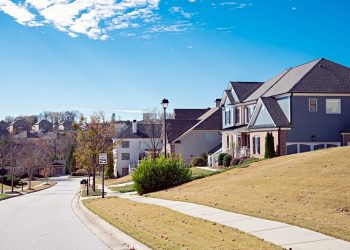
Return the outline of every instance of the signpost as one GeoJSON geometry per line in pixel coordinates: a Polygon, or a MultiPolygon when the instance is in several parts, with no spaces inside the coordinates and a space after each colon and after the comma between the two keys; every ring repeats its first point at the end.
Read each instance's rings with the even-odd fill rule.
{"type": "Polygon", "coordinates": [[[108,164],[108,157],[107,153],[100,153],[99,156],[99,165],[102,165],[102,198],[104,198],[104,166],[108,164]]]}
{"type": "Polygon", "coordinates": [[[0,168],[1,183],[1,194],[5,193],[4,192],[4,186],[3,188],[4,183],[3,185],[4,179],[4,174],[5,176],[7,172],[4,167],[1,169],[0,168]]]}

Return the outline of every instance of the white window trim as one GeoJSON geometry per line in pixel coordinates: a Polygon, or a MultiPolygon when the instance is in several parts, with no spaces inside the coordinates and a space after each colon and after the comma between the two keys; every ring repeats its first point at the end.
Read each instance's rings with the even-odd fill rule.
{"type": "Polygon", "coordinates": [[[312,113],[318,112],[318,99],[316,98],[309,98],[309,112],[314,112],[312,113]],[[311,100],[315,100],[316,102],[316,110],[314,111],[311,110],[311,100]]]}
{"type": "Polygon", "coordinates": [[[326,111],[325,109],[326,113],[327,114],[341,114],[341,99],[339,98],[327,98],[325,102],[326,102],[326,111]],[[338,105],[339,103],[339,112],[327,112],[327,101],[330,100],[335,100],[339,101],[338,105]]]}

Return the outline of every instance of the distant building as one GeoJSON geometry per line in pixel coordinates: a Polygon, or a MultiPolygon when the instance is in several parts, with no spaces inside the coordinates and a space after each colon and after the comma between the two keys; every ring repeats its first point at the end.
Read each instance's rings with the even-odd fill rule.
{"type": "Polygon", "coordinates": [[[32,126],[32,130],[35,131],[52,132],[53,130],[53,124],[47,120],[43,119],[44,120],[39,121],[32,126]]]}
{"type": "Polygon", "coordinates": [[[60,123],[59,122],[58,131],[66,131],[73,130],[73,121],[70,120],[66,120],[64,121],[60,123]]]}
{"type": "Polygon", "coordinates": [[[142,122],[138,122],[134,121],[134,122],[121,132],[113,138],[114,143],[118,143],[114,148],[113,153],[114,157],[115,173],[116,176],[124,176],[132,173],[139,163],[139,161],[153,153],[158,155],[161,150],[162,146],[160,138],[161,136],[161,124],[147,124],[142,122]],[[156,149],[156,152],[149,152],[155,149],[156,149]]]}
{"type": "Polygon", "coordinates": [[[16,134],[20,133],[24,131],[30,131],[30,125],[26,120],[22,119],[17,119],[9,125],[8,130],[11,133],[16,134]]]}

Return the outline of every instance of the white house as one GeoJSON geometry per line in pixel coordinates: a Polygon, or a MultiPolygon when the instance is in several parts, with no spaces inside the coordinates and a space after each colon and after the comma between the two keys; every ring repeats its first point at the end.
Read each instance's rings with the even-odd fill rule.
{"type": "Polygon", "coordinates": [[[114,137],[113,140],[116,146],[113,148],[115,175],[118,176],[124,176],[129,174],[133,172],[143,158],[148,156],[149,154],[153,152],[157,154],[161,151],[162,147],[161,138],[160,140],[161,134],[162,124],[148,123],[133,121],[133,123],[127,127],[121,132],[114,137]]]}

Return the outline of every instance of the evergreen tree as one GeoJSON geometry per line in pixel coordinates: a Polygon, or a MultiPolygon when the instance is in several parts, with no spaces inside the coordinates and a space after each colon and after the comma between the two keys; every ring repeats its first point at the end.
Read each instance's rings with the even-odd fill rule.
{"type": "Polygon", "coordinates": [[[114,167],[113,154],[111,151],[108,155],[108,163],[106,167],[105,172],[104,174],[106,178],[110,178],[109,179],[114,177],[114,167]]]}
{"type": "Polygon", "coordinates": [[[71,145],[70,150],[68,156],[66,160],[66,174],[72,174],[70,173],[74,172],[74,168],[76,163],[74,154],[75,150],[75,145],[71,145]]]}
{"type": "Polygon", "coordinates": [[[274,140],[273,134],[268,132],[266,135],[265,140],[265,153],[264,158],[268,159],[271,158],[275,157],[274,140]]]}

